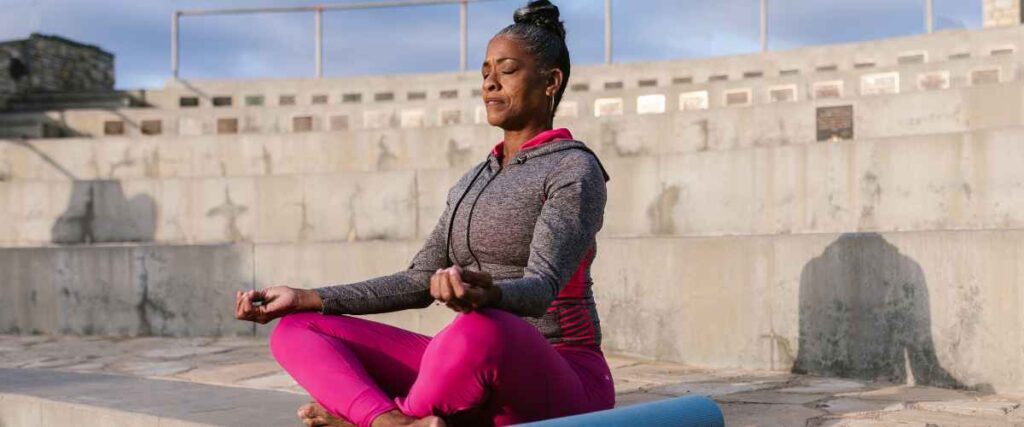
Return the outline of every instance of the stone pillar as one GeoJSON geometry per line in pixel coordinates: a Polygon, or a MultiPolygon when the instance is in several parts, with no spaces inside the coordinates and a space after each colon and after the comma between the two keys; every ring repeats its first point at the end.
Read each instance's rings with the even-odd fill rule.
{"type": "Polygon", "coordinates": [[[994,27],[1019,25],[1023,22],[1022,17],[1021,0],[983,0],[983,13],[984,27],[994,27]]]}

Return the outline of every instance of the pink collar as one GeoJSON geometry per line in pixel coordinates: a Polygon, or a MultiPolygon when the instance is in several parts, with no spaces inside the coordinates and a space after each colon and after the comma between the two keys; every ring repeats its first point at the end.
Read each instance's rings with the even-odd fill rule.
{"type": "MultiPolygon", "coordinates": [[[[573,139],[573,137],[567,128],[558,128],[542,132],[529,140],[520,147],[520,151],[534,148],[550,142],[558,140],[573,139]]],[[[501,141],[492,148],[491,154],[500,160],[503,157],[504,149],[504,141],[501,141]]]]}

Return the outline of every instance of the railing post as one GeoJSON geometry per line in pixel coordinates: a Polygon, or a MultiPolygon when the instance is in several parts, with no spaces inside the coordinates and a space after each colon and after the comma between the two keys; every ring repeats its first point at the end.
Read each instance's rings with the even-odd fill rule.
{"type": "Polygon", "coordinates": [[[768,22],[767,17],[768,13],[767,10],[767,0],[760,0],[760,36],[761,52],[766,52],[768,44],[768,22]]]}
{"type": "Polygon", "coordinates": [[[323,66],[322,23],[322,8],[318,7],[315,10],[315,73],[317,78],[321,78],[323,75],[323,66]]]}
{"type": "Polygon", "coordinates": [[[468,55],[468,0],[461,0],[460,5],[460,71],[467,71],[468,55]]]}
{"type": "Polygon", "coordinates": [[[925,0],[926,3],[925,8],[925,22],[926,32],[929,34],[933,33],[934,29],[934,0],[925,0]]]}
{"type": "Polygon", "coordinates": [[[605,0],[604,9],[605,14],[604,43],[604,48],[605,64],[612,64],[612,0],[605,0]]]}
{"type": "Polygon", "coordinates": [[[171,61],[172,75],[175,80],[177,80],[179,76],[179,26],[180,12],[176,10],[172,15],[171,44],[171,61]]]}

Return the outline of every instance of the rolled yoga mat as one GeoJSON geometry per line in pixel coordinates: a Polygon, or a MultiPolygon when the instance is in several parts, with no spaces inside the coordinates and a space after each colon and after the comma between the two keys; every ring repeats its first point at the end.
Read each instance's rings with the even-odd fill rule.
{"type": "Polygon", "coordinates": [[[716,403],[710,399],[702,396],[685,396],[655,402],[624,407],[578,415],[517,425],[521,427],[572,427],[576,426],[605,427],[724,427],[724,420],[722,412],[716,403]]]}

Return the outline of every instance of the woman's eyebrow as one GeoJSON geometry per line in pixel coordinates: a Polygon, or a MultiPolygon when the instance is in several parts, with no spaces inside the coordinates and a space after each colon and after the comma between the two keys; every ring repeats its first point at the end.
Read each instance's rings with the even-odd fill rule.
{"type": "MultiPolygon", "coordinates": [[[[494,59],[494,64],[496,65],[506,61],[514,61],[518,62],[518,59],[511,57],[503,57],[495,60],[494,59]]],[[[484,61],[482,65],[483,66],[487,66],[489,62],[485,61],[484,61]]]]}

